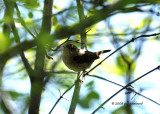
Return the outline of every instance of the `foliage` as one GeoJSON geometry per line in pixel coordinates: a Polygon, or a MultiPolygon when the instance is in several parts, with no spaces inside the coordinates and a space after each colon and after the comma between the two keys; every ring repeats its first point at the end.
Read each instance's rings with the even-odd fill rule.
{"type": "MultiPolygon", "coordinates": [[[[88,50],[95,51],[103,50],[111,48],[113,52],[127,42],[130,42],[125,47],[112,54],[110,60],[108,56],[107,62],[101,62],[104,64],[98,64],[97,61],[93,64],[98,66],[90,73],[98,74],[100,80],[104,76],[108,75],[114,76],[118,79],[121,78],[125,80],[124,86],[135,79],[135,73],[139,67],[139,59],[145,60],[145,56],[151,56],[142,54],[147,50],[153,51],[145,47],[147,43],[155,42],[159,43],[159,34],[154,34],[159,32],[159,13],[158,9],[160,6],[160,2],[156,0],[153,1],[149,0],[81,0],[81,5],[76,2],[80,0],[58,0],[4,0],[0,2],[0,80],[0,113],[11,113],[15,112],[20,113],[28,113],[33,114],[44,113],[48,113],[56,101],[57,103],[61,100],[64,104],[55,104],[55,106],[59,105],[64,109],[69,109],[71,99],[73,93],[69,93],[70,98],[61,95],[66,94],[71,88],[68,90],[75,82],[77,73],[71,71],[61,62],[61,55],[63,46],[61,44],[70,42],[82,47],[83,44],[87,44],[88,50]],[[138,38],[139,35],[153,34],[144,37],[138,38]],[[81,13],[79,13],[79,6],[83,9],[81,13]],[[58,89],[60,93],[60,99],[57,101],[57,96],[59,97],[58,89]],[[133,43],[128,41],[132,41],[132,37],[136,39],[133,43]],[[81,37],[85,34],[86,40],[81,37]],[[46,101],[49,106],[45,107],[46,101]],[[61,94],[61,90],[66,93],[61,94]],[[69,102],[65,101],[64,98],[70,101],[69,102]],[[84,16],[80,14],[83,12],[84,16]],[[80,42],[83,42],[81,46],[80,42]]],[[[109,91],[110,87],[99,87],[101,83],[98,83],[96,79],[92,81],[88,81],[87,72],[83,83],[81,83],[81,91],[79,94],[78,106],[74,106],[84,113],[86,109],[90,113],[97,107],[106,99],[110,97],[115,89],[109,91]]],[[[130,105],[126,106],[114,107],[112,111],[111,110],[107,111],[114,114],[123,113],[134,113],[134,106],[130,105]]],[[[120,98],[126,102],[131,102],[131,92],[136,93],[133,85],[129,85],[129,89],[131,87],[132,92],[127,88],[128,94],[125,95],[126,101],[122,98],[120,98]]],[[[156,52],[154,60],[159,60],[158,50],[156,52]]],[[[100,110],[105,112],[107,106],[103,106],[104,110],[100,110]]],[[[141,87],[138,93],[141,94],[141,87]]]]}

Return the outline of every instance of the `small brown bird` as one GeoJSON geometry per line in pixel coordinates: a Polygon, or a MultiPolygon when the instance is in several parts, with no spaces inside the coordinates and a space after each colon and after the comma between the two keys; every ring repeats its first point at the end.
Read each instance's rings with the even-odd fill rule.
{"type": "Polygon", "coordinates": [[[91,66],[91,65],[95,60],[99,58],[99,55],[110,51],[112,50],[105,50],[97,52],[92,52],[79,49],[74,45],[72,44],[68,44],[64,46],[62,58],[65,65],[70,69],[77,72],[84,71],[91,66]]]}

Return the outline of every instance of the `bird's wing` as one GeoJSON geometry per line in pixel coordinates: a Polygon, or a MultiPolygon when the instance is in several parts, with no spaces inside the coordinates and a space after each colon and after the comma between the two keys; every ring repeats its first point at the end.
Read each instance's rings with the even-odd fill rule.
{"type": "Polygon", "coordinates": [[[73,57],[74,60],[78,63],[85,63],[89,62],[89,63],[94,61],[95,60],[99,58],[100,57],[96,55],[96,53],[88,51],[84,51],[86,52],[83,54],[78,54],[73,57]]]}

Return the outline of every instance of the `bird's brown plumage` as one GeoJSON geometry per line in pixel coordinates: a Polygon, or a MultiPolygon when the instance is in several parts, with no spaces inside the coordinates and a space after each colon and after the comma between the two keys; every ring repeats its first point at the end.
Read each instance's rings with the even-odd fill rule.
{"type": "Polygon", "coordinates": [[[84,51],[84,53],[80,53],[80,51],[76,46],[72,44],[67,44],[69,45],[65,45],[64,48],[62,57],[63,59],[64,64],[70,69],[75,71],[78,72],[83,71],[91,66],[92,63],[97,59],[98,59],[100,54],[105,53],[110,51],[111,50],[107,50],[96,52],[84,51]]]}

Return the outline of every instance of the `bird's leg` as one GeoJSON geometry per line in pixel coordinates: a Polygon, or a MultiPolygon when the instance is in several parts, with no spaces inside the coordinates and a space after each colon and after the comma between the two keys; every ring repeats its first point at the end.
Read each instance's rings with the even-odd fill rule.
{"type": "Polygon", "coordinates": [[[83,82],[83,76],[86,71],[84,70],[80,72],[79,77],[80,82],[83,82]]]}
{"type": "Polygon", "coordinates": [[[80,82],[83,82],[83,79],[81,77],[83,76],[83,72],[82,70],[79,74],[79,78],[80,82]]]}

